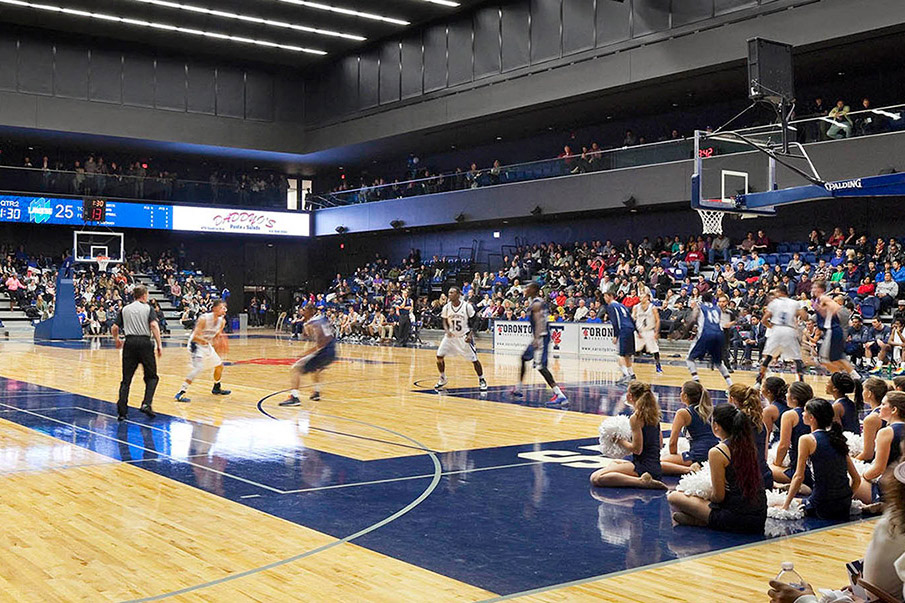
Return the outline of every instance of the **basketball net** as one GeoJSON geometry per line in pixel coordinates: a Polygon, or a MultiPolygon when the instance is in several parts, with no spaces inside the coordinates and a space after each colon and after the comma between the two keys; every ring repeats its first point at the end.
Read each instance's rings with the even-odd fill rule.
{"type": "Polygon", "coordinates": [[[718,235],[722,234],[722,223],[725,212],[720,210],[702,209],[697,210],[703,224],[703,234],[714,234],[718,235]]]}
{"type": "Polygon", "coordinates": [[[97,261],[100,272],[107,272],[107,268],[110,263],[110,258],[107,256],[98,256],[94,259],[97,261]]]}

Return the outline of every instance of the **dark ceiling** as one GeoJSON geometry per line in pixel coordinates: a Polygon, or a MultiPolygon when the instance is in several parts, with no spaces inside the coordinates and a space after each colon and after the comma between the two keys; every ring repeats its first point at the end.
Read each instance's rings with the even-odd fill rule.
{"type": "Polygon", "coordinates": [[[307,67],[326,62],[377,40],[396,35],[416,25],[442,18],[480,3],[485,0],[453,0],[426,0],[0,0],[0,22],[11,23],[84,35],[143,43],[156,49],[202,56],[228,57],[239,60],[307,67]],[[347,35],[356,39],[311,31],[310,29],[347,35]],[[368,13],[370,17],[327,9],[368,13]],[[139,21],[134,23],[111,20],[110,17],[139,21]],[[67,12],[55,11],[46,7],[65,8],[67,12]],[[327,55],[302,51],[300,49],[319,51],[327,55]],[[397,21],[377,20],[373,15],[397,21]],[[245,40],[223,39],[224,35],[245,40]]]}

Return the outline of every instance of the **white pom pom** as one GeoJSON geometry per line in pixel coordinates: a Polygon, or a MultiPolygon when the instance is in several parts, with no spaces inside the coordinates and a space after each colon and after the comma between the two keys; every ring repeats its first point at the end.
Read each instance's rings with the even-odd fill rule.
{"type": "Polygon", "coordinates": [[[781,520],[773,519],[768,516],[765,526],[764,533],[766,537],[771,538],[790,535],[806,531],[805,520],[781,520]]]}
{"type": "Polygon", "coordinates": [[[598,506],[598,530],[602,540],[607,543],[619,546],[623,546],[630,541],[632,534],[633,515],[626,513],[624,508],[617,505],[603,503],[598,506]]]}
{"type": "MultiPolygon", "coordinates": [[[[679,437],[677,441],[677,454],[681,454],[690,450],[690,446],[689,440],[685,437],[679,437]]],[[[666,457],[671,454],[669,450],[669,443],[667,440],[664,444],[660,455],[662,459],[666,457]]]]}
{"type": "MultiPolygon", "coordinates": [[[[767,458],[768,464],[773,465],[777,465],[776,458],[777,449],[779,444],[778,442],[774,442],[770,447],[768,451],[767,458]]],[[[788,451],[787,451],[783,461],[779,466],[788,467],[790,462],[789,458],[788,451]]]]}
{"type": "Polygon", "coordinates": [[[626,450],[616,442],[620,439],[631,440],[632,434],[629,417],[622,415],[605,418],[599,426],[599,441],[601,454],[606,457],[611,458],[620,458],[624,457],[628,454],[626,450]]]}
{"type": "Polygon", "coordinates": [[[852,461],[855,468],[858,474],[862,475],[870,468],[872,463],[870,463],[853,458],[852,461]]]}
{"type": "Polygon", "coordinates": [[[862,435],[849,432],[843,432],[848,444],[850,456],[855,457],[861,454],[864,448],[862,435]]]}
{"type": "Polygon", "coordinates": [[[689,473],[682,476],[675,490],[685,493],[688,496],[695,496],[709,501],[713,492],[709,462],[705,462],[700,471],[689,473]]]}
{"type": "Polygon", "coordinates": [[[776,489],[766,491],[767,501],[767,514],[768,518],[784,521],[790,521],[799,520],[804,517],[804,506],[800,499],[793,499],[788,510],[782,509],[787,495],[788,494],[776,489]]]}

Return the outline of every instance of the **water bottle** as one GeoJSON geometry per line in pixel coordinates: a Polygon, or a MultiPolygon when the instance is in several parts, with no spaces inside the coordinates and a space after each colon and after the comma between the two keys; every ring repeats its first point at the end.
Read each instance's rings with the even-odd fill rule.
{"type": "Polygon", "coordinates": [[[806,585],[801,576],[794,570],[794,566],[792,562],[782,562],[781,566],[781,570],[778,574],[775,579],[778,582],[784,583],[800,591],[805,591],[806,585]]]}

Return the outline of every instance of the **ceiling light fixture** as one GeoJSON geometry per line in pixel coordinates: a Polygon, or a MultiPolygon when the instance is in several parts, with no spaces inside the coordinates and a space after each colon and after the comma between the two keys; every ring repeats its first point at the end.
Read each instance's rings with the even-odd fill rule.
{"type": "Polygon", "coordinates": [[[359,41],[366,41],[365,37],[358,35],[344,33],[307,26],[234,13],[226,11],[218,10],[163,0],[130,0],[134,2],[158,6],[241,21],[304,32],[331,37],[335,37],[359,41]]]}
{"type": "Polygon", "coordinates": [[[237,36],[171,25],[167,24],[86,11],[44,4],[37,4],[20,0],[0,0],[0,5],[7,5],[46,11],[105,21],[115,22],[147,28],[168,31],[201,37],[205,37],[290,51],[326,56],[327,52],[320,50],[237,36]]]}
{"type": "Polygon", "coordinates": [[[422,0],[429,3],[435,4],[452,7],[459,7],[460,3],[449,0],[422,0]]]}
{"type": "Polygon", "coordinates": [[[412,24],[408,21],[360,11],[304,0],[278,0],[278,1],[299,6],[341,14],[372,20],[390,23],[398,25],[407,26],[412,24]]]}

